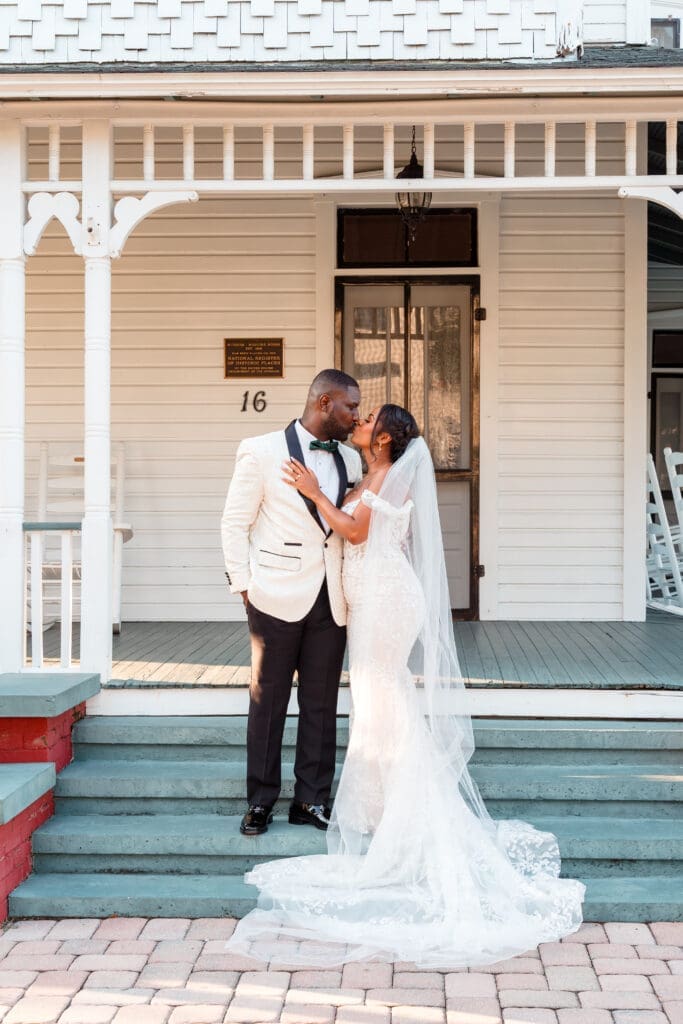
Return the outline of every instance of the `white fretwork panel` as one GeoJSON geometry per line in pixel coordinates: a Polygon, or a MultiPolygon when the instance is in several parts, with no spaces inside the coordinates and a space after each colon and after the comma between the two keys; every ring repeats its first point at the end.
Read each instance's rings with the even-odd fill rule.
{"type": "Polygon", "coordinates": [[[386,59],[547,59],[556,57],[558,39],[566,37],[566,27],[570,22],[575,36],[583,5],[581,0],[8,0],[0,0],[0,64],[135,61],[276,61],[386,59]]]}

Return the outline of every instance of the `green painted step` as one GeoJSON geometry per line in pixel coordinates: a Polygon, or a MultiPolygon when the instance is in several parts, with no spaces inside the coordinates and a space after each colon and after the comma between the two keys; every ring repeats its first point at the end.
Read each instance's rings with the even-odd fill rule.
{"type": "MultiPolygon", "coordinates": [[[[251,869],[256,863],[276,858],[326,852],[325,836],[315,829],[290,826],[284,818],[276,818],[265,835],[247,838],[239,834],[240,816],[193,814],[190,830],[186,815],[92,816],[57,816],[43,825],[33,836],[34,869],[40,873],[142,872],[158,874],[237,874],[251,869]]],[[[607,831],[603,818],[553,817],[547,818],[537,815],[531,821],[538,828],[558,835],[565,876],[634,872],[636,861],[639,874],[679,874],[683,857],[683,821],[646,819],[616,819],[607,831]]]]}
{"type": "MultiPolygon", "coordinates": [[[[666,765],[599,764],[592,765],[514,765],[473,765],[472,773],[485,799],[556,801],[592,801],[671,802],[673,808],[683,797],[683,776],[672,773],[666,765]]],[[[150,801],[163,798],[193,802],[210,799],[226,802],[231,798],[244,805],[244,766],[242,762],[152,761],[75,761],[58,776],[55,793],[60,798],[106,799],[112,806],[120,799],[150,801]]],[[[293,765],[284,764],[283,769],[282,799],[293,795],[293,765]]]]}
{"type": "MultiPolygon", "coordinates": [[[[683,745],[683,727],[671,722],[618,722],[591,720],[523,720],[477,719],[474,723],[476,746],[473,763],[519,763],[520,757],[527,763],[598,763],[621,763],[627,751],[629,763],[649,762],[680,764],[683,745]]],[[[95,716],[79,722],[74,733],[78,759],[131,760],[245,760],[246,716],[216,716],[144,718],[95,716]]],[[[283,738],[284,755],[295,747],[297,719],[288,717],[283,738]]],[[[348,718],[339,716],[337,730],[338,750],[343,751],[348,743],[348,718]]]]}
{"type": "MultiPolygon", "coordinates": [[[[242,916],[255,904],[255,890],[236,875],[203,876],[118,874],[106,876],[99,874],[33,874],[10,895],[10,916],[19,918],[42,917],[55,918],[117,916],[213,917],[242,916]]],[[[678,878],[646,877],[588,879],[584,916],[587,921],[621,920],[632,921],[683,921],[683,891],[678,878]]]]}

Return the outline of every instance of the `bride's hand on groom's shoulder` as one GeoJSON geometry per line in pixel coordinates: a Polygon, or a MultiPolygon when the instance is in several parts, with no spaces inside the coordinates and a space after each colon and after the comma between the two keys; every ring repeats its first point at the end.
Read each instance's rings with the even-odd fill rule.
{"type": "Polygon", "coordinates": [[[315,500],[322,493],[319,484],[316,474],[302,463],[294,458],[291,458],[283,463],[282,467],[284,472],[283,481],[296,489],[304,496],[315,500]]]}

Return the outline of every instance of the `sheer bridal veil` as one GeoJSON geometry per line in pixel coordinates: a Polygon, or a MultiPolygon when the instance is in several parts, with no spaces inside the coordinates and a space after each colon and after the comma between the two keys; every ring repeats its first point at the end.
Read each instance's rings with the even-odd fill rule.
{"type": "Polygon", "coordinates": [[[456,652],[433,465],[426,443],[418,437],[390,469],[378,496],[365,491],[362,499],[372,510],[368,540],[361,560],[362,576],[352,587],[349,627],[350,672],[353,707],[349,748],[327,835],[328,852],[261,863],[245,877],[259,888],[258,907],[239,923],[227,949],[292,965],[333,966],[349,960],[376,958],[413,962],[422,967],[481,965],[499,960],[574,931],[581,922],[582,883],[559,878],[560,860],[556,838],[521,821],[492,821],[467,766],[474,749],[472,726],[456,652]]]}

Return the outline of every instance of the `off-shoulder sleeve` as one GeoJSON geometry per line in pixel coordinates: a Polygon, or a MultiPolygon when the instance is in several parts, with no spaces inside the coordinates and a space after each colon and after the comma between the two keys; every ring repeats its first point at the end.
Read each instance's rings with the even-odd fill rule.
{"type": "Polygon", "coordinates": [[[408,500],[400,507],[395,506],[383,499],[378,495],[366,488],[362,493],[361,500],[367,507],[374,511],[380,511],[385,514],[397,517],[408,517],[413,506],[412,500],[408,500]]]}

